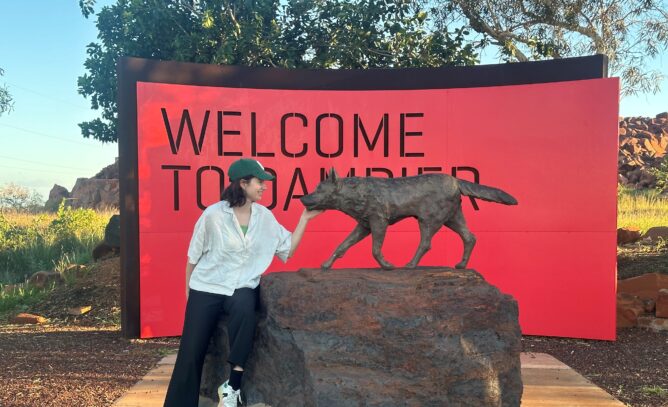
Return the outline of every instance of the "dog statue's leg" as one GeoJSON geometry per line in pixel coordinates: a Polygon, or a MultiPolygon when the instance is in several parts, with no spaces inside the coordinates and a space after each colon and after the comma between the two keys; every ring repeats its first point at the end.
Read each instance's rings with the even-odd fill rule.
{"type": "Polygon", "coordinates": [[[386,221],[381,219],[377,219],[375,220],[370,220],[370,227],[373,241],[372,246],[372,252],[374,257],[382,268],[386,270],[394,269],[395,266],[385,260],[382,254],[382,246],[384,241],[385,235],[388,225],[386,221]]]}
{"type": "Polygon", "coordinates": [[[419,224],[420,232],[421,239],[419,245],[413,259],[404,267],[409,268],[415,268],[418,264],[420,260],[423,256],[431,247],[431,241],[436,232],[440,229],[442,225],[440,222],[433,224],[426,220],[419,220],[419,224]]]}
{"type": "Polygon", "coordinates": [[[459,235],[463,242],[464,248],[463,256],[461,262],[456,265],[455,268],[460,269],[466,268],[468,262],[473,248],[475,246],[476,240],[475,236],[470,232],[466,224],[462,211],[460,207],[451,219],[444,223],[445,226],[451,229],[459,235]]]}
{"type": "Polygon", "coordinates": [[[326,270],[331,268],[335,260],[343,256],[346,251],[352,246],[357,243],[370,234],[370,230],[368,228],[358,224],[352,232],[347,237],[336,249],[330,258],[326,262],[322,264],[321,268],[326,270]]]}

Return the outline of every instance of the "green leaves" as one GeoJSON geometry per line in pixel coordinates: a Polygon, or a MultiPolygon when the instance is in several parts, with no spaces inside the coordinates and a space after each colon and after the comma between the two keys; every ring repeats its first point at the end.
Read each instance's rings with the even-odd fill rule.
{"type": "MultiPolygon", "coordinates": [[[[13,109],[13,98],[6,87],[7,86],[0,86],[0,117],[4,113],[10,113],[13,109]]],[[[4,76],[4,70],[0,67],[0,76],[4,76]]]]}
{"type": "MultiPolygon", "coordinates": [[[[325,1],[314,3],[309,13],[317,17],[310,20],[304,36],[306,51],[305,65],[311,67],[360,68],[414,67],[422,66],[462,65],[474,61],[476,56],[472,48],[462,47],[460,41],[447,32],[436,31],[431,28],[427,12],[419,8],[418,3],[409,1],[397,2],[389,2],[378,0],[342,2],[325,1]]],[[[286,14],[291,17],[294,11],[289,4],[286,14]]]]}
{"type": "Polygon", "coordinates": [[[202,27],[206,29],[210,29],[214,27],[214,19],[211,10],[206,10],[202,18],[202,27]]]}
{"type": "Polygon", "coordinates": [[[87,18],[94,13],[94,10],[95,0],[79,0],[79,4],[82,14],[85,18],[87,18]]]}
{"type": "Polygon", "coordinates": [[[522,61],[569,57],[596,54],[608,55],[610,75],[622,77],[622,95],[651,92],[656,93],[663,78],[659,70],[651,69],[649,61],[668,48],[668,14],[665,0],[584,0],[559,2],[536,0],[509,0],[490,2],[481,2],[477,0],[440,0],[432,3],[440,11],[435,23],[441,27],[450,24],[469,25],[483,36],[484,42],[498,47],[502,58],[507,61],[522,61]]]}

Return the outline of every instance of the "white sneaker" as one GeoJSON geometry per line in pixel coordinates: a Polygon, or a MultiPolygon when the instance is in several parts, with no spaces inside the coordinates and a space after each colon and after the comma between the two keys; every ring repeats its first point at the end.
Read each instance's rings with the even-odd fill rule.
{"type": "Polygon", "coordinates": [[[218,407],[236,407],[240,404],[243,404],[240,394],[240,390],[233,390],[231,386],[230,387],[227,380],[218,388],[218,392],[219,400],[218,407]]]}

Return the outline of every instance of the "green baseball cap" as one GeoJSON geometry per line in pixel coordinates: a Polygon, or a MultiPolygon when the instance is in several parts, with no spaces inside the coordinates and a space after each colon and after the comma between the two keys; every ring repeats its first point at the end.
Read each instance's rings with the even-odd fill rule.
{"type": "Polygon", "coordinates": [[[242,158],[232,163],[229,168],[228,175],[231,181],[235,181],[251,175],[262,180],[274,180],[274,176],[264,171],[264,167],[256,160],[242,158]]]}

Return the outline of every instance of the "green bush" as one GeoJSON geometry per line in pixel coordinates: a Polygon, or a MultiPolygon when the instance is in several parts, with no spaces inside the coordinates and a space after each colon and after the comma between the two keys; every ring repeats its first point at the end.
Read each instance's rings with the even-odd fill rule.
{"type": "Polygon", "coordinates": [[[668,160],[664,157],[660,164],[657,168],[651,168],[651,173],[655,175],[657,179],[656,188],[661,191],[668,189],[668,160]]]}
{"type": "Polygon", "coordinates": [[[90,261],[93,248],[104,239],[104,229],[112,213],[102,213],[89,209],[73,209],[61,204],[56,214],[43,214],[33,215],[18,213],[10,213],[0,214],[0,283],[11,284],[23,281],[36,271],[52,269],[64,258],[75,259],[77,263],[83,264],[90,261]]]}

